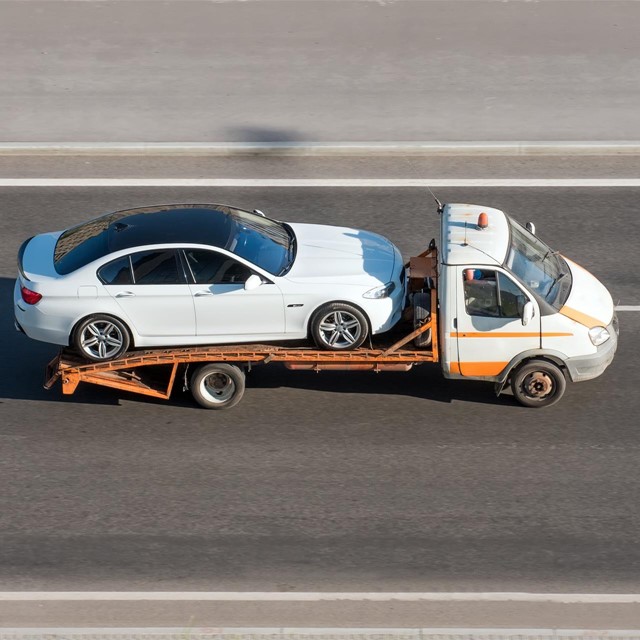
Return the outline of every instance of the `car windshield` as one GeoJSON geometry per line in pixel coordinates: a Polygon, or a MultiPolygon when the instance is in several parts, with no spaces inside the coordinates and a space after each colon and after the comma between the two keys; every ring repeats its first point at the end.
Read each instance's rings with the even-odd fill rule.
{"type": "Polygon", "coordinates": [[[282,275],[290,269],[295,255],[295,235],[289,226],[259,215],[236,209],[230,209],[229,216],[234,220],[234,225],[223,248],[252,263],[264,270],[274,275],[282,275]]]}
{"type": "Polygon", "coordinates": [[[505,265],[520,281],[541,298],[556,308],[560,308],[566,299],[570,290],[571,276],[570,270],[565,260],[538,238],[514,220],[509,219],[511,235],[511,244],[505,265]]]}

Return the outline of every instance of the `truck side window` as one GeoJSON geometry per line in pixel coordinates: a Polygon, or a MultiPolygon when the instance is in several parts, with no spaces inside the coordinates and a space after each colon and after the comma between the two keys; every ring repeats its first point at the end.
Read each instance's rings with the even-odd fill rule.
{"type": "Polygon", "coordinates": [[[521,317],[524,306],[527,299],[522,291],[512,280],[502,273],[498,272],[498,289],[501,317],[512,318],[517,318],[521,317]]]}
{"type": "Polygon", "coordinates": [[[465,269],[463,273],[465,305],[468,315],[475,316],[513,318],[521,317],[522,310],[527,298],[520,289],[504,274],[492,270],[478,269],[465,269]]]}
{"type": "Polygon", "coordinates": [[[465,269],[463,273],[464,283],[464,295],[467,314],[473,316],[496,317],[500,316],[498,301],[496,277],[496,272],[492,270],[476,269],[465,269]]]}

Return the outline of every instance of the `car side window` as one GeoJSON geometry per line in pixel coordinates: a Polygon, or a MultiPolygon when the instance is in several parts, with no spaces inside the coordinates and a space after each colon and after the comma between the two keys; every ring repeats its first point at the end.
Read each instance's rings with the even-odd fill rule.
{"type": "Polygon", "coordinates": [[[172,250],[152,250],[133,254],[130,256],[133,270],[134,284],[141,285],[155,285],[184,284],[186,282],[182,268],[178,261],[178,257],[176,251],[172,250]]]}
{"type": "Polygon", "coordinates": [[[463,271],[463,281],[465,304],[467,314],[473,316],[516,318],[520,317],[526,298],[523,292],[506,276],[500,272],[492,270],[470,268],[463,271]]]}
{"type": "Polygon", "coordinates": [[[106,285],[125,285],[133,283],[129,256],[124,256],[108,263],[98,270],[98,278],[106,285]]]}
{"type": "Polygon", "coordinates": [[[213,251],[198,249],[186,249],[185,254],[196,284],[243,284],[253,273],[251,269],[242,263],[221,253],[213,251]]]}

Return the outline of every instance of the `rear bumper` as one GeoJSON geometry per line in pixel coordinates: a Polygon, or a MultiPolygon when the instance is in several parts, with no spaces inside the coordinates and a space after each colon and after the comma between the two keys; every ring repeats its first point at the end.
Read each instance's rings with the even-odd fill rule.
{"type": "Polygon", "coordinates": [[[603,344],[598,347],[595,354],[566,359],[565,362],[571,381],[576,382],[589,380],[600,376],[611,363],[617,350],[618,340],[618,326],[617,319],[614,314],[614,319],[607,329],[611,337],[603,344]]]}
{"type": "Polygon", "coordinates": [[[28,305],[22,299],[20,292],[20,281],[16,280],[14,291],[14,325],[17,330],[25,334],[30,338],[40,341],[65,346],[69,345],[69,337],[70,329],[65,319],[43,313],[38,305],[28,305]]]}

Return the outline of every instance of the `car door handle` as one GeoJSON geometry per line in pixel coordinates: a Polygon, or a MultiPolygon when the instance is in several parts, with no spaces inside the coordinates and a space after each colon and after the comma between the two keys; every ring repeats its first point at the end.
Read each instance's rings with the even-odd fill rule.
{"type": "Polygon", "coordinates": [[[196,292],[195,292],[194,296],[197,297],[208,296],[212,296],[215,294],[211,291],[207,290],[201,290],[196,292]]]}
{"type": "Polygon", "coordinates": [[[135,293],[128,291],[122,291],[124,292],[119,292],[115,294],[116,299],[117,298],[130,297],[135,297],[135,293]]]}

